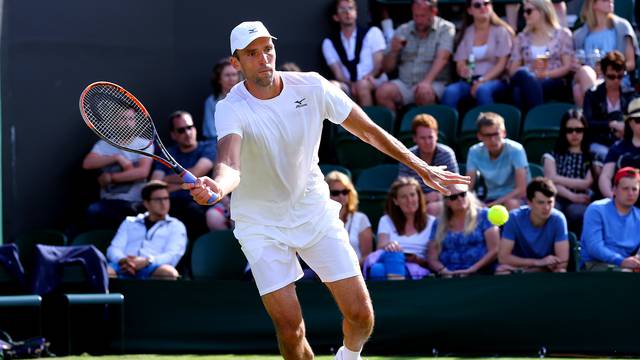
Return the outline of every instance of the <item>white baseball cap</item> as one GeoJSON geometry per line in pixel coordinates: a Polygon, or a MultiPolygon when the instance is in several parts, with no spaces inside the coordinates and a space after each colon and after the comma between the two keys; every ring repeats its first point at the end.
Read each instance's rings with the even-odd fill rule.
{"type": "Polygon", "coordinates": [[[233,29],[230,35],[230,43],[231,55],[238,49],[243,49],[256,39],[262,37],[268,37],[274,39],[278,39],[271,35],[261,21],[248,21],[246,22],[242,22],[233,29]]]}

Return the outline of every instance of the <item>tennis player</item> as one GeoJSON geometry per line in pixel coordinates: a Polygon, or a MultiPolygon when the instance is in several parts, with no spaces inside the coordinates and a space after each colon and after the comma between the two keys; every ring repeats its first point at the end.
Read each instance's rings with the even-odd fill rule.
{"type": "Polygon", "coordinates": [[[218,103],[215,116],[218,135],[218,157],[213,179],[201,176],[195,184],[185,186],[199,204],[206,204],[210,191],[223,196],[232,192],[231,213],[236,225],[234,232],[248,260],[264,305],[275,326],[280,352],[285,359],[312,359],[314,355],[305,337],[305,328],[294,282],[303,275],[296,253],[315,271],[333,295],[343,316],[344,342],[335,359],[356,360],[373,328],[374,316],[371,301],[360,271],[356,255],[349,243],[348,235],[339,218],[340,204],[330,200],[328,187],[318,166],[318,151],[324,118],[341,126],[386,154],[404,163],[419,174],[428,185],[448,195],[447,185],[456,183],[469,184],[469,178],[430,166],[415,156],[398,141],[373,123],[362,110],[338,88],[316,73],[280,72],[275,70],[276,54],[271,35],[261,22],[242,22],[232,30],[230,37],[232,65],[243,73],[246,80],[234,86],[225,99],[218,103]]]}

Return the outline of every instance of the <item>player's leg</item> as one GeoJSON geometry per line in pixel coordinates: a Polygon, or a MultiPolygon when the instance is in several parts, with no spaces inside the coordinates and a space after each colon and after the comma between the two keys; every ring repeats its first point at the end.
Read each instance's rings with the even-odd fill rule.
{"type": "Polygon", "coordinates": [[[374,315],[370,297],[362,276],[357,276],[333,282],[325,283],[331,292],[337,303],[340,310],[344,317],[342,325],[344,337],[344,344],[347,349],[353,352],[359,353],[372,332],[374,323],[374,315]]]}
{"type": "Polygon", "coordinates": [[[293,283],[302,277],[303,273],[294,249],[278,240],[288,237],[280,228],[243,223],[236,223],[234,233],[239,241],[243,252],[247,258],[264,305],[275,326],[280,352],[285,359],[313,359],[313,353],[305,337],[305,329],[300,307],[293,283]]]}
{"type": "Polygon", "coordinates": [[[314,355],[308,342],[305,336],[305,328],[300,306],[295,289],[295,284],[291,283],[283,288],[262,296],[262,300],[265,307],[275,326],[280,352],[284,359],[313,359],[314,355]]]}
{"type": "MultiPolygon", "coordinates": [[[[344,359],[357,359],[360,351],[371,333],[374,322],[373,310],[368,292],[363,280],[357,257],[348,240],[348,235],[342,224],[336,216],[336,222],[327,226],[325,233],[330,235],[322,235],[320,240],[313,242],[313,245],[297,250],[301,257],[316,273],[327,286],[335,299],[344,318],[343,320],[344,346],[353,353],[347,354],[352,356],[341,356],[344,359]]],[[[345,351],[341,350],[344,355],[345,351]]]]}

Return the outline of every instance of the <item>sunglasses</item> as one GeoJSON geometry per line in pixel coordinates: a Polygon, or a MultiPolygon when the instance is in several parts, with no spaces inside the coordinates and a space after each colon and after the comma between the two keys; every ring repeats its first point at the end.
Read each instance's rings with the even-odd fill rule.
{"type": "Polygon", "coordinates": [[[636,124],[640,124],[640,117],[630,117],[630,119],[629,117],[630,121],[632,121],[636,124]]]}
{"type": "Polygon", "coordinates": [[[472,3],[472,7],[476,9],[479,9],[484,6],[485,7],[487,7],[491,5],[491,1],[485,1],[483,2],[476,2],[472,3]]]}
{"type": "Polygon", "coordinates": [[[528,15],[532,15],[530,14],[536,9],[532,8],[525,8],[524,10],[524,14],[528,16],[528,15]]]}
{"type": "Polygon", "coordinates": [[[617,79],[618,80],[622,80],[624,78],[625,74],[624,73],[622,74],[606,74],[605,77],[609,80],[613,81],[617,79]]]}
{"type": "Polygon", "coordinates": [[[330,195],[334,197],[336,197],[340,195],[347,196],[350,192],[350,190],[348,189],[345,189],[341,190],[330,190],[330,195]]]}
{"type": "Polygon", "coordinates": [[[584,128],[582,127],[567,127],[566,129],[566,133],[568,134],[572,133],[583,134],[584,132],[584,128]]]}
{"type": "Polygon", "coordinates": [[[173,129],[179,134],[184,134],[187,130],[191,130],[196,126],[192,125],[182,127],[173,129]]]}
{"type": "Polygon", "coordinates": [[[152,198],[148,199],[151,201],[160,202],[168,201],[167,202],[171,199],[168,197],[159,197],[157,198],[152,198]]]}
{"type": "Polygon", "coordinates": [[[460,193],[447,196],[446,198],[451,201],[454,201],[458,199],[458,197],[463,198],[465,198],[467,193],[466,191],[460,193]]]}

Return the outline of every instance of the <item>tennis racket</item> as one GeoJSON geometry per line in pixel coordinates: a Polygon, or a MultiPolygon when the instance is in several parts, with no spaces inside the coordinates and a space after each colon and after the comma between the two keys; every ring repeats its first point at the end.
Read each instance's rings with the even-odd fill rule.
{"type": "MultiPolygon", "coordinates": [[[[197,179],[192,173],[185,169],[167,152],[158,135],[150,114],[141,102],[129,92],[117,84],[100,81],[91,84],[85,88],[80,97],[79,106],[81,114],[87,126],[101,138],[116,148],[150,157],[171,169],[187,183],[195,183],[197,179]],[[159,156],[153,153],[154,144],[159,150],[159,156]]],[[[210,190],[209,204],[214,203],[219,197],[210,190]]]]}

